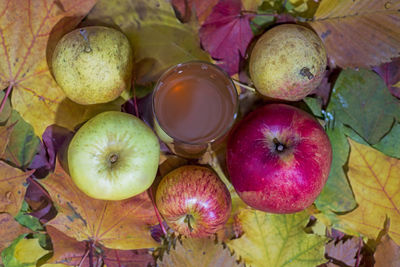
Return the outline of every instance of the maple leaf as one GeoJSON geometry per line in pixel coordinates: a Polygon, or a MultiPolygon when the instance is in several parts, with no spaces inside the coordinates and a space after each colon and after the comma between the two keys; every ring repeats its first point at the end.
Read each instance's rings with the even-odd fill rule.
{"type": "Polygon", "coordinates": [[[192,11],[195,11],[197,17],[200,24],[202,24],[210,14],[211,13],[213,8],[217,3],[220,0],[212,0],[208,1],[198,0],[172,0],[171,3],[178,14],[177,14],[181,21],[186,22],[187,22],[191,19],[192,15],[192,11]]]}
{"type": "Polygon", "coordinates": [[[333,62],[343,68],[348,67],[362,67],[375,66],[385,62],[389,62],[392,58],[398,56],[400,52],[400,14],[398,11],[400,7],[400,2],[396,1],[392,2],[383,0],[361,1],[345,0],[323,0],[320,4],[313,19],[309,24],[318,34],[324,42],[328,54],[333,62]]]}
{"type": "MultiPolygon", "coordinates": [[[[90,242],[80,242],[64,234],[52,226],[47,226],[47,232],[52,240],[53,248],[53,255],[49,262],[50,263],[62,263],[77,266],[90,266],[90,261],[88,256],[90,247],[90,242]]],[[[155,262],[150,253],[146,250],[138,250],[134,251],[128,250],[113,250],[101,247],[95,248],[93,246],[92,251],[93,261],[96,262],[103,261],[106,266],[124,266],[129,267],[138,266],[146,266],[155,262]]]]}
{"type": "Polygon", "coordinates": [[[140,0],[130,1],[108,0],[99,0],[93,10],[89,13],[87,22],[101,23],[106,25],[117,26],[124,32],[130,41],[133,49],[135,64],[135,82],[139,84],[144,84],[156,81],[162,73],[169,67],[186,61],[195,60],[202,60],[209,61],[209,57],[200,47],[197,35],[197,31],[190,25],[181,23],[176,17],[169,1],[159,0],[140,0]]]}
{"type": "MultiPolygon", "coordinates": [[[[360,244],[360,238],[350,238],[348,239],[344,239],[334,240],[330,242],[326,245],[326,254],[328,259],[335,260],[339,261],[349,266],[355,266],[357,259],[357,252],[361,249],[360,244]]],[[[328,263],[327,266],[331,267],[338,266],[332,263],[328,263]]]]}
{"type": "Polygon", "coordinates": [[[241,14],[242,5],[240,0],[220,0],[204,23],[201,27],[199,32],[202,45],[217,62],[215,63],[225,70],[228,74],[232,75],[238,72],[239,70],[240,57],[246,58],[246,50],[253,36],[249,20],[255,15],[251,14],[241,14]]]}
{"type": "MultiPolygon", "coordinates": [[[[5,213],[1,213],[0,216],[0,225],[2,226],[0,236],[1,234],[0,247],[0,251],[2,251],[12,243],[15,238],[22,234],[29,233],[30,231],[28,228],[24,227],[17,222],[10,214],[5,213]]],[[[0,265],[2,262],[0,257],[0,259],[0,265]]]]}
{"type": "Polygon", "coordinates": [[[325,262],[324,255],[324,248],[327,238],[312,234],[308,234],[303,230],[309,219],[309,215],[305,211],[297,213],[284,215],[267,213],[255,210],[242,210],[238,216],[244,232],[242,237],[227,242],[228,247],[234,250],[237,254],[237,256],[242,258],[246,264],[253,266],[272,266],[276,267],[283,266],[308,266],[312,267],[325,262]]]}
{"type": "Polygon", "coordinates": [[[162,260],[158,259],[157,262],[158,266],[165,267],[171,266],[172,267],[207,267],[222,266],[226,267],[233,266],[244,266],[244,264],[237,263],[235,257],[225,248],[220,243],[216,243],[214,240],[205,238],[201,239],[186,239],[176,242],[175,248],[169,251],[169,253],[163,255],[162,260]]]}
{"type": "Polygon", "coordinates": [[[385,82],[386,85],[389,89],[392,95],[397,96],[395,97],[400,98],[400,84],[399,86],[400,78],[400,58],[397,58],[388,63],[385,63],[377,67],[374,67],[373,70],[379,74],[385,82]]]}
{"type": "MultiPolygon", "coordinates": [[[[48,64],[57,41],[67,32],[73,29],[93,6],[96,0],[46,0],[36,1],[14,0],[0,1],[0,57],[5,60],[0,61],[0,88],[7,88],[4,99],[7,99],[12,89],[11,103],[13,107],[19,112],[24,119],[34,127],[36,135],[41,136],[47,126],[55,123],[71,129],[92,115],[94,111],[99,111],[99,106],[84,106],[76,104],[66,98],[64,93],[57,85],[50,72],[48,64]]],[[[107,104],[105,109],[118,108],[107,104]]]]}
{"type": "Polygon", "coordinates": [[[0,161],[0,212],[6,212],[14,216],[17,215],[21,207],[22,202],[23,202],[26,189],[26,183],[25,185],[26,178],[30,176],[33,172],[33,170],[31,171],[24,172],[21,170],[13,167],[9,165],[2,161],[0,161]]]}
{"type": "Polygon", "coordinates": [[[388,157],[376,150],[367,146],[358,143],[349,139],[351,150],[348,165],[349,170],[348,175],[356,200],[359,205],[355,210],[345,215],[339,216],[340,221],[358,232],[365,235],[371,239],[375,239],[383,228],[386,218],[390,218],[391,226],[388,232],[389,236],[398,244],[400,244],[400,176],[400,160],[388,157]]]}
{"type": "Polygon", "coordinates": [[[8,125],[4,126],[0,126],[0,157],[2,157],[5,151],[7,146],[12,132],[14,128],[16,123],[15,123],[8,125]]]}
{"type": "Polygon", "coordinates": [[[62,168],[59,162],[57,161],[55,171],[45,179],[40,182],[48,191],[58,211],[57,217],[46,224],[51,225],[69,236],[74,238],[79,241],[91,240],[96,244],[100,244],[106,247],[116,249],[134,249],[154,247],[158,245],[151,237],[150,232],[150,227],[158,222],[152,204],[146,192],[131,198],[120,201],[107,201],[94,199],[89,197],[79,190],[72,180],[62,168]]]}

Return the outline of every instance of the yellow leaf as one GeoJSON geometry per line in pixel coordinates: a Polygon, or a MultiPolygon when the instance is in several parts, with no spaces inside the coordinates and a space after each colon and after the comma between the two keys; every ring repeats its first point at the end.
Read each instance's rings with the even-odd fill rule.
{"type": "Polygon", "coordinates": [[[353,229],[372,239],[376,239],[379,233],[384,227],[384,222],[387,217],[390,219],[391,225],[388,231],[389,236],[398,244],[400,244],[400,159],[391,158],[376,150],[368,146],[363,145],[349,139],[351,149],[348,166],[349,170],[348,175],[356,200],[359,205],[354,211],[339,217],[339,219],[353,229]]]}
{"type": "Polygon", "coordinates": [[[172,7],[170,1],[160,0],[141,0],[129,1],[107,0],[99,0],[95,7],[90,13],[88,17],[88,21],[101,21],[101,23],[111,25],[117,25],[128,37],[133,47],[135,63],[134,69],[137,80],[135,81],[142,84],[157,80],[161,73],[169,67],[176,64],[191,60],[210,60],[209,56],[201,49],[197,35],[197,29],[187,24],[182,24],[176,17],[172,7]]]}
{"type": "Polygon", "coordinates": [[[254,210],[242,210],[238,216],[240,222],[244,233],[242,237],[227,242],[227,245],[240,257],[244,260],[246,264],[255,267],[271,266],[276,267],[284,266],[303,267],[313,267],[325,262],[324,255],[324,249],[327,238],[312,234],[308,234],[303,230],[309,219],[309,215],[305,211],[293,214],[272,214],[254,210]]]}
{"type": "Polygon", "coordinates": [[[262,0],[242,0],[243,10],[250,11],[257,11],[258,7],[265,1],[262,0]]]}
{"type": "Polygon", "coordinates": [[[391,61],[391,58],[398,56],[400,52],[400,11],[400,1],[376,0],[361,1],[347,0],[323,0],[320,4],[316,12],[313,20],[309,23],[319,35],[324,42],[327,50],[328,55],[335,64],[341,67],[367,67],[391,61]]]}
{"type": "Polygon", "coordinates": [[[400,88],[400,82],[399,80],[396,84],[392,85],[392,87],[395,87],[400,88]]]}
{"type": "Polygon", "coordinates": [[[16,246],[14,252],[14,257],[21,263],[30,263],[35,262],[40,258],[48,253],[49,251],[43,249],[40,245],[38,241],[38,239],[21,239],[16,246]]]}

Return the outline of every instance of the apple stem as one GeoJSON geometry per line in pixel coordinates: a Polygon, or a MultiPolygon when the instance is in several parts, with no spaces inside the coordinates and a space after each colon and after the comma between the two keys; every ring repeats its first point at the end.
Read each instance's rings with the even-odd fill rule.
{"type": "Polygon", "coordinates": [[[83,37],[86,43],[86,45],[84,49],[84,53],[85,52],[89,53],[92,52],[92,49],[91,49],[89,41],[87,35],[87,31],[84,29],[80,29],[79,33],[80,31],[80,33],[83,37]]]}
{"type": "Polygon", "coordinates": [[[300,70],[300,74],[303,76],[307,76],[308,79],[311,80],[314,78],[314,75],[311,73],[309,68],[305,67],[304,67],[300,70]]]}
{"type": "Polygon", "coordinates": [[[116,163],[118,159],[118,155],[113,153],[110,157],[109,159],[111,164],[112,164],[116,163]]]}
{"type": "Polygon", "coordinates": [[[160,225],[162,231],[165,237],[167,237],[167,232],[163,224],[163,222],[161,218],[161,216],[156,206],[154,198],[152,191],[152,187],[151,187],[147,190],[149,195],[152,202],[153,207],[155,211],[157,219],[160,225]]]}
{"type": "Polygon", "coordinates": [[[232,79],[232,80],[235,84],[248,90],[254,92],[256,92],[256,89],[247,85],[246,85],[235,79],[232,79]]]}
{"type": "Polygon", "coordinates": [[[191,233],[194,229],[192,226],[191,221],[194,219],[192,215],[191,214],[187,214],[185,217],[184,222],[188,224],[188,227],[190,231],[191,233]]]}

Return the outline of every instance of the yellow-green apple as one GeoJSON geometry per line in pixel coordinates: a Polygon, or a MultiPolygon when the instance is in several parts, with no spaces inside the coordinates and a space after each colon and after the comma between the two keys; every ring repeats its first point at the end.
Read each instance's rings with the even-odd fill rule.
{"type": "Polygon", "coordinates": [[[68,98],[80,104],[92,104],[105,103],[114,100],[123,92],[130,89],[133,61],[132,50],[129,42],[126,36],[118,30],[111,28],[100,26],[91,26],[73,30],[61,38],[56,47],[52,57],[52,70],[56,81],[63,90],[68,98]]]}
{"type": "Polygon", "coordinates": [[[88,121],[79,129],[70,142],[68,149],[68,167],[70,175],[77,186],[85,193],[92,198],[108,200],[122,200],[136,195],[148,189],[154,181],[158,167],[160,149],[158,140],[154,133],[143,121],[132,115],[116,111],[109,111],[98,114],[88,121]]]}
{"type": "Polygon", "coordinates": [[[320,38],[311,30],[303,26],[292,24],[281,24],[265,32],[256,43],[250,57],[249,68],[250,75],[257,90],[261,94],[271,98],[292,101],[296,101],[302,99],[320,84],[325,72],[327,61],[325,48],[320,38]]]}
{"type": "Polygon", "coordinates": [[[324,130],[315,118],[304,111],[289,105],[281,104],[269,104],[253,111],[240,122],[231,133],[227,145],[227,165],[231,181],[236,191],[244,202],[255,209],[273,213],[291,213],[303,210],[314,202],[326,183],[330,170],[332,158],[332,150],[330,142],[324,130]]]}
{"type": "Polygon", "coordinates": [[[163,178],[158,186],[156,193],[156,205],[159,211],[169,226],[174,230],[181,234],[191,237],[205,237],[213,234],[223,228],[229,217],[231,209],[231,201],[230,194],[225,185],[213,171],[206,167],[190,165],[186,165],[176,169],[169,173],[163,178]]]}

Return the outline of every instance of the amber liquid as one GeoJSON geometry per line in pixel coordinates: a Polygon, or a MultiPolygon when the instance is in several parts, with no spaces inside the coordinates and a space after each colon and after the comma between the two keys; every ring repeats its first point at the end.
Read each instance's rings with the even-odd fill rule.
{"type": "Polygon", "coordinates": [[[210,64],[199,62],[191,62],[179,65],[165,73],[158,83],[153,98],[154,114],[159,124],[166,134],[176,141],[193,144],[200,144],[210,142],[224,135],[232,125],[236,116],[237,106],[237,95],[236,90],[230,79],[218,68],[210,64]]]}

